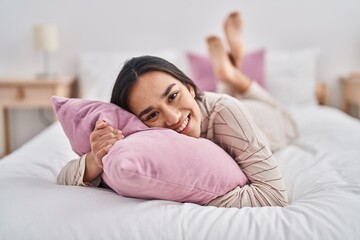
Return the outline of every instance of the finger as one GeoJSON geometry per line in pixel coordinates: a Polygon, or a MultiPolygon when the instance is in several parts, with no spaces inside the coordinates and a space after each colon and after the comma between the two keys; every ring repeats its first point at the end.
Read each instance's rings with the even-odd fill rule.
{"type": "Polygon", "coordinates": [[[118,134],[118,140],[124,139],[126,137],[122,134],[118,134]]]}
{"type": "Polygon", "coordinates": [[[122,131],[118,129],[114,129],[114,131],[118,134],[123,134],[123,132],[122,131]]]}
{"type": "Polygon", "coordinates": [[[94,146],[93,150],[95,151],[99,151],[106,147],[106,146],[110,145],[114,145],[118,140],[119,139],[110,139],[105,141],[99,142],[96,144],[94,146]]]}
{"type": "Polygon", "coordinates": [[[99,136],[97,139],[99,141],[104,141],[112,139],[118,139],[119,135],[123,135],[122,134],[111,132],[106,132],[108,133],[104,133],[104,134],[99,136]]]}
{"type": "Polygon", "coordinates": [[[107,126],[100,129],[98,129],[99,133],[101,133],[103,136],[104,133],[111,132],[117,132],[117,130],[111,126],[108,126],[107,124],[107,126]]]}
{"type": "Polygon", "coordinates": [[[122,131],[119,130],[109,126],[103,129],[97,130],[96,135],[98,137],[103,139],[109,136],[112,137],[113,137],[117,138],[119,135],[123,135],[122,131]]]}
{"type": "Polygon", "coordinates": [[[98,149],[102,149],[109,145],[113,145],[119,140],[115,138],[111,139],[109,139],[105,141],[100,143],[99,141],[99,145],[97,147],[98,149]]]}
{"type": "Polygon", "coordinates": [[[103,128],[97,128],[90,134],[92,134],[94,138],[100,137],[107,134],[107,133],[116,132],[118,132],[113,130],[115,129],[109,126],[107,126],[103,128]]]}
{"type": "Polygon", "coordinates": [[[95,129],[102,129],[108,126],[106,122],[102,120],[97,120],[96,122],[95,129]]]}
{"type": "Polygon", "coordinates": [[[117,129],[115,129],[115,137],[116,135],[118,139],[124,139],[125,136],[124,135],[122,131],[117,129]]]}
{"type": "Polygon", "coordinates": [[[90,143],[92,150],[99,149],[104,146],[104,144],[110,143],[113,144],[117,141],[123,139],[124,139],[124,135],[120,132],[122,131],[117,131],[116,133],[112,132],[109,132],[103,135],[101,135],[96,132],[91,133],[90,138],[90,143]]]}

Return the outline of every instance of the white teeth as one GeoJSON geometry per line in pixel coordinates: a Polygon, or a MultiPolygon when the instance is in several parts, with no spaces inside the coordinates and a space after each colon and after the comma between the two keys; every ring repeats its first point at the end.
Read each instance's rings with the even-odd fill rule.
{"type": "Polygon", "coordinates": [[[187,125],[189,121],[189,117],[187,117],[182,124],[181,127],[180,127],[177,129],[175,130],[178,132],[180,132],[184,130],[187,125]]]}

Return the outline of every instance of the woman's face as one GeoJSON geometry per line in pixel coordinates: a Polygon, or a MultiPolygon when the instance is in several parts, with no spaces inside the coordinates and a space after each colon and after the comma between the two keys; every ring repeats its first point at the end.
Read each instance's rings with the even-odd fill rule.
{"type": "Polygon", "coordinates": [[[153,71],[140,76],[137,82],[131,89],[128,100],[130,111],[134,113],[139,119],[149,127],[161,127],[171,129],[179,133],[198,138],[200,136],[201,124],[201,113],[198,105],[195,99],[195,93],[193,88],[189,86],[186,86],[178,80],[170,75],[159,71],[153,71]]]}

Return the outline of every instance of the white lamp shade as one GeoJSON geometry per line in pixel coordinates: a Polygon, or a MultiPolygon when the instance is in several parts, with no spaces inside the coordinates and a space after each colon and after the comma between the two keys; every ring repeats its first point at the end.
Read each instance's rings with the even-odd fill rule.
{"type": "Polygon", "coordinates": [[[34,40],[34,45],[37,50],[39,50],[49,52],[53,52],[57,50],[58,46],[58,34],[56,25],[50,24],[43,24],[39,25],[35,25],[33,30],[34,40]]]}

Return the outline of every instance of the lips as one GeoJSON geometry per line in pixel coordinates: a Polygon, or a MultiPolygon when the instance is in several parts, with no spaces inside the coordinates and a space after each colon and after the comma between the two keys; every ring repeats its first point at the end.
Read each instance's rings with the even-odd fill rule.
{"type": "Polygon", "coordinates": [[[190,115],[186,117],[181,125],[181,126],[174,130],[177,131],[175,132],[181,133],[185,130],[188,125],[190,119],[190,115]]]}

